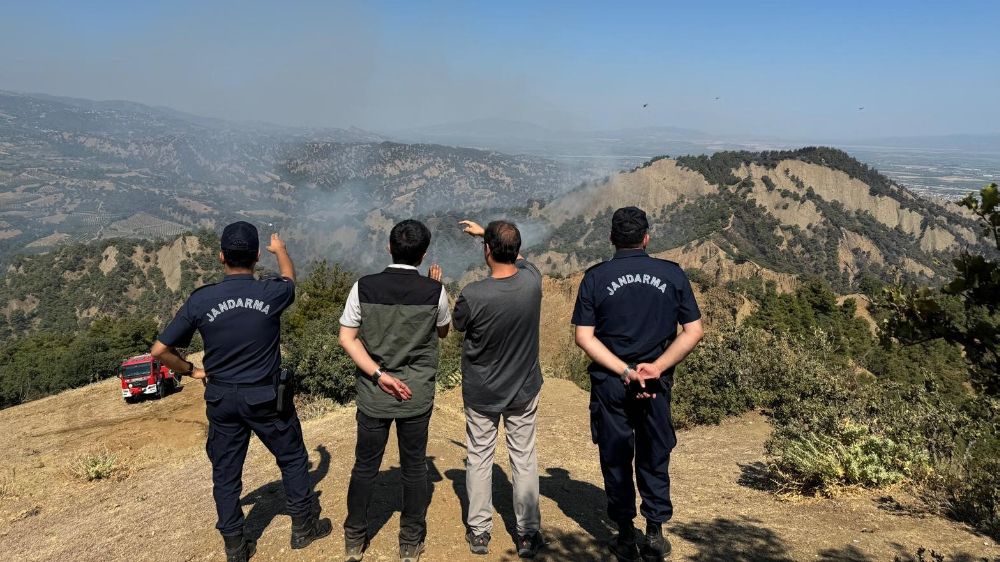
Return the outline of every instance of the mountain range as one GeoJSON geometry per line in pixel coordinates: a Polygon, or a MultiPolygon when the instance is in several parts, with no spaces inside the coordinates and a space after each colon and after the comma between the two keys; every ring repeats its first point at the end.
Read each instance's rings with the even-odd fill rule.
{"type": "MultiPolygon", "coordinates": [[[[549,275],[568,276],[611,254],[607,236],[611,210],[634,203],[651,214],[651,252],[681,263],[704,282],[718,284],[758,277],[788,288],[805,275],[823,278],[843,294],[857,291],[866,278],[934,283],[951,272],[951,258],[964,248],[988,253],[973,217],[948,201],[926,199],[840,150],[818,147],[783,151],[723,151],[708,155],[649,158],[630,169],[599,175],[597,169],[545,158],[439,145],[391,142],[360,130],[306,130],[224,122],[126,102],[94,102],[0,92],[0,260],[8,266],[2,286],[8,334],[38,323],[49,299],[65,312],[53,325],[146,308],[162,310],[212,272],[212,232],[239,218],[283,233],[301,260],[325,259],[342,263],[360,274],[383,266],[387,233],[396,220],[413,217],[427,221],[435,235],[427,260],[442,263],[448,279],[462,283],[481,262],[481,251],[456,225],[462,219],[512,218],[522,227],[526,250],[549,275]],[[51,281],[40,281],[53,271],[63,272],[51,281]]],[[[542,132],[527,125],[517,125],[526,135],[542,132]]],[[[650,129],[651,140],[669,131],[650,129]]]]}

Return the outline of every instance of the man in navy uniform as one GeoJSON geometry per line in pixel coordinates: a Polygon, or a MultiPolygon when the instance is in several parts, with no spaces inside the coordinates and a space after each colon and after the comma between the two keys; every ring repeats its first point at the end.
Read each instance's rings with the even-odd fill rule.
{"type": "Polygon", "coordinates": [[[635,207],[618,208],[612,218],[610,239],[616,250],[613,258],[589,268],[581,282],[573,316],[576,343],[592,360],[589,369],[592,387],[590,404],[592,437],[598,447],[608,502],[608,515],[619,526],[619,534],[609,547],[619,561],[662,561],[670,551],[670,543],[662,534],[662,524],[671,518],[673,509],[670,499],[669,458],[676,441],[671,421],[670,402],[674,367],[690,353],[703,336],[699,309],[686,275],[676,263],[651,257],[644,251],[649,242],[647,214],[635,207]],[[636,515],[632,460],[642,502],[640,511],[647,521],[645,538],[638,536],[632,522],[636,515]]]}
{"type": "Polygon", "coordinates": [[[194,291],[153,345],[151,354],[176,372],[204,381],[209,426],[206,450],[213,467],[213,490],[218,516],[217,528],[223,536],[228,562],[244,562],[256,552],[256,543],[243,535],[244,515],[240,506],[243,468],[251,433],[255,434],[275,457],[280,468],[287,501],[287,509],[292,519],[291,548],[303,548],[333,531],[330,519],[319,519],[320,508],[308,471],[308,454],[303,441],[301,427],[290,396],[278,396],[278,374],[280,370],[280,315],[295,300],[294,266],[281,239],[273,233],[267,250],[277,257],[281,278],[271,280],[254,279],[254,267],[259,258],[259,242],[257,230],[252,224],[241,221],[228,225],[222,233],[220,258],[226,274],[221,282],[204,286],[194,291]],[[175,348],[188,346],[195,331],[201,332],[205,348],[202,370],[179,355],[175,348]],[[279,412],[278,402],[287,404],[279,412]]]}

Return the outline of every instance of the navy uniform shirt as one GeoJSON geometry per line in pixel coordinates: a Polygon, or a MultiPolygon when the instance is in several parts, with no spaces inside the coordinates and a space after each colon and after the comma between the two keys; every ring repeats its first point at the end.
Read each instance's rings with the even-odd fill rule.
{"type": "MultiPolygon", "coordinates": [[[[611,352],[624,361],[631,364],[653,361],[663,353],[676,336],[678,324],[684,324],[698,320],[701,316],[689,280],[678,264],[665,260],[652,258],[643,249],[627,249],[617,251],[612,259],[596,265],[587,270],[580,286],[571,323],[577,326],[594,326],[596,336],[611,352]]],[[[599,377],[607,370],[593,362],[588,370],[599,377]]]]}
{"type": "Polygon", "coordinates": [[[286,278],[256,280],[252,274],[226,275],[221,282],[202,287],[193,292],[170,323],[158,337],[159,342],[172,347],[188,347],[195,331],[200,332],[205,345],[204,368],[211,378],[220,382],[247,384],[260,382],[275,374],[280,367],[280,315],[294,300],[294,282],[286,278]]]}

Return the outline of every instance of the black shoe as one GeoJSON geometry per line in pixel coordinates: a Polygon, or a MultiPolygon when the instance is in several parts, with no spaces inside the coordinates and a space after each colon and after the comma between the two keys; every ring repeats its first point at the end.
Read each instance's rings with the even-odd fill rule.
{"type": "Polygon", "coordinates": [[[242,534],[233,536],[223,536],[225,547],[227,562],[247,562],[256,553],[256,542],[252,540],[246,539],[242,534]]]}
{"type": "Polygon", "coordinates": [[[664,562],[666,556],[670,554],[672,547],[669,541],[664,535],[662,531],[661,525],[649,523],[647,527],[644,543],[641,549],[641,555],[643,562],[664,562]]]}
{"type": "Polygon", "coordinates": [[[364,554],[369,545],[367,541],[355,544],[345,543],[345,562],[360,562],[363,560],[364,554]]]}
{"type": "Polygon", "coordinates": [[[419,562],[420,556],[424,551],[424,542],[413,545],[413,544],[400,545],[399,554],[400,562],[419,562]]]}
{"type": "Polygon", "coordinates": [[[480,534],[476,534],[471,530],[466,533],[466,540],[470,546],[470,550],[473,554],[482,555],[488,554],[489,550],[488,546],[491,539],[491,536],[489,532],[485,532],[480,534]]]}
{"type": "Polygon", "coordinates": [[[314,541],[327,536],[332,532],[333,526],[331,521],[327,518],[319,519],[320,509],[317,503],[308,515],[292,516],[291,543],[291,549],[302,549],[307,547],[314,541]]]}
{"type": "Polygon", "coordinates": [[[637,537],[636,530],[632,528],[627,529],[620,526],[620,532],[610,544],[609,548],[611,552],[616,558],[618,562],[639,562],[640,556],[639,547],[637,543],[637,537]]]}
{"type": "Polygon", "coordinates": [[[533,558],[544,545],[545,544],[540,532],[536,531],[527,535],[522,535],[518,537],[517,544],[518,556],[521,558],[533,558]]]}

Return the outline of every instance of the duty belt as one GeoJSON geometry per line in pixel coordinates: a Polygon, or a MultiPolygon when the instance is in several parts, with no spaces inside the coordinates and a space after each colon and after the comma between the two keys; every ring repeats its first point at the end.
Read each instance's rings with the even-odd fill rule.
{"type": "Polygon", "coordinates": [[[238,383],[223,381],[219,381],[212,377],[208,377],[208,384],[219,386],[234,388],[248,388],[259,387],[274,386],[274,381],[273,376],[263,380],[251,383],[238,383]]]}

